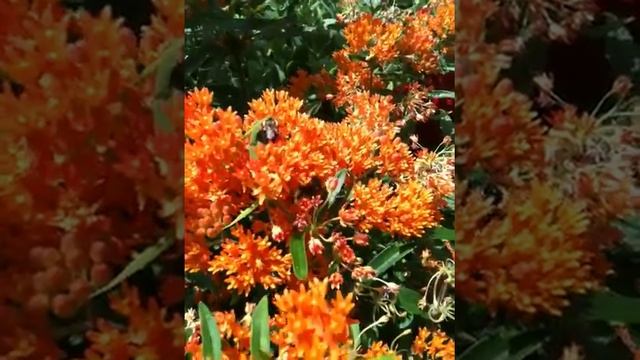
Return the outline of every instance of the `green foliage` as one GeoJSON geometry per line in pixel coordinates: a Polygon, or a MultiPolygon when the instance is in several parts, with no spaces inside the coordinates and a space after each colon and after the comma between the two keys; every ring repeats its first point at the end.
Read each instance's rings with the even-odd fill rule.
{"type": "MultiPolygon", "coordinates": [[[[298,69],[319,69],[330,64],[330,56],[341,44],[338,25],[335,21],[337,2],[325,0],[290,0],[230,1],[228,6],[221,8],[214,3],[204,11],[196,11],[186,18],[185,31],[187,40],[185,46],[185,86],[189,89],[196,87],[207,87],[214,92],[216,103],[225,107],[230,106],[243,113],[250,99],[257,97],[265,88],[278,88],[286,84],[289,77],[295,74],[298,69]]],[[[192,8],[197,9],[196,1],[188,2],[192,8]]]]}
{"type": "Polygon", "coordinates": [[[202,340],[203,356],[205,360],[222,360],[222,349],[220,333],[212,314],[208,308],[204,303],[199,303],[198,308],[198,315],[200,319],[201,336],[202,340]]]}
{"type": "Polygon", "coordinates": [[[303,280],[307,278],[308,272],[308,262],[307,258],[306,249],[305,238],[304,233],[295,233],[292,237],[290,243],[290,249],[292,257],[294,274],[298,279],[303,280]]]}
{"type": "Polygon", "coordinates": [[[250,345],[252,358],[257,359],[255,360],[269,359],[271,350],[270,349],[269,324],[268,302],[268,298],[265,294],[254,310],[251,319],[251,336],[250,345]]]}

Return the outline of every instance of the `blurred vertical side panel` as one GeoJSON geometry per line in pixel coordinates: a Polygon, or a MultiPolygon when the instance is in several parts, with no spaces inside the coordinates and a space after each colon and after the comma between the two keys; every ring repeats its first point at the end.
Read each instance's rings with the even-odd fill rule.
{"type": "Polygon", "coordinates": [[[595,0],[545,1],[498,0],[494,1],[460,0],[458,5],[456,47],[457,142],[456,227],[457,244],[456,307],[457,354],[463,359],[597,359],[601,358],[636,359],[640,357],[639,219],[640,95],[640,2],[632,0],[599,1],[595,0]]]}
{"type": "Polygon", "coordinates": [[[0,359],[56,359],[71,358],[102,359],[170,359],[183,357],[183,265],[182,196],[183,182],[182,59],[184,11],[183,0],[106,1],[0,0],[0,144],[0,319],[0,359]]]}

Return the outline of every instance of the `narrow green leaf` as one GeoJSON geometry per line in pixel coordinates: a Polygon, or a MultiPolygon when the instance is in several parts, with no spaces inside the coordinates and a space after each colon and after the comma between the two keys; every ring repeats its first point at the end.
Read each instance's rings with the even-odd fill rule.
{"type": "Polygon", "coordinates": [[[350,335],[353,342],[353,350],[357,350],[360,344],[360,330],[359,323],[354,323],[349,326],[350,335]]]}
{"type": "Polygon", "coordinates": [[[459,356],[459,360],[504,360],[508,359],[509,352],[508,341],[500,335],[494,335],[482,339],[473,345],[459,356]]]}
{"type": "Polygon", "coordinates": [[[153,261],[168,248],[174,241],[166,239],[161,239],[155,244],[148,247],[134,258],[123,270],[106,285],[91,294],[92,298],[102,294],[110,290],[125,280],[130,276],[144,268],[153,261]]]}
{"type": "Polygon", "coordinates": [[[253,124],[249,131],[244,135],[249,137],[249,144],[248,149],[251,159],[256,159],[257,155],[255,151],[255,147],[258,142],[258,136],[262,128],[263,121],[267,119],[262,119],[264,120],[257,121],[253,124]]]}
{"type": "Polygon", "coordinates": [[[543,344],[541,341],[537,341],[532,343],[512,354],[509,357],[510,360],[525,360],[531,355],[535,353],[542,348],[543,344]]]}
{"type": "Polygon", "coordinates": [[[165,65],[168,59],[173,60],[177,62],[179,59],[180,52],[179,50],[183,47],[184,39],[177,39],[169,43],[159,58],[146,67],[142,72],[140,76],[141,80],[149,76],[158,70],[161,65],[165,65]],[[165,64],[162,63],[165,62],[165,64]]]}
{"type": "Polygon", "coordinates": [[[454,91],[446,90],[434,90],[430,92],[429,95],[434,98],[448,98],[455,99],[455,93],[454,91]]]}
{"type": "Polygon", "coordinates": [[[452,241],[455,240],[455,233],[454,229],[450,229],[443,227],[439,227],[435,229],[434,229],[429,236],[429,237],[433,239],[448,240],[452,241]]]}
{"type": "Polygon", "coordinates": [[[628,324],[640,324],[640,302],[640,298],[624,296],[613,292],[601,292],[592,296],[590,303],[590,308],[587,314],[588,317],[594,320],[600,320],[612,322],[618,322],[628,324]]]}
{"type": "Polygon", "coordinates": [[[222,347],[220,334],[213,316],[210,311],[204,303],[200,302],[198,305],[198,309],[200,322],[202,344],[203,356],[204,360],[222,360],[222,347]]]}
{"type": "Polygon", "coordinates": [[[224,227],[225,230],[233,226],[245,218],[253,212],[259,205],[258,202],[254,203],[250,206],[242,211],[233,221],[224,227]]]}
{"type": "Polygon", "coordinates": [[[308,266],[305,246],[304,235],[303,233],[294,233],[291,239],[290,244],[290,250],[292,255],[294,275],[299,279],[302,280],[306,279],[308,272],[308,266]]]}
{"type": "Polygon", "coordinates": [[[267,360],[271,357],[270,352],[269,322],[268,303],[268,297],[265,295],[258,303],[253,312],[251,319],[251,332],[250,347],[252,359],[259,360],[267,360]]]}
{"type": "Polygon", "coordinates": [[[156,128],[166,132],[170,132],[173,131],[173,124],[171,120],[167,115],[162,108],[163,101],[158,99],[154,99],[151,104],[151,108],[155,126],[156,124],[156,128]]]}
{"type": "Polygon", "coordinates": [[[413,251],[413,245],[407,244],[400,246],[396,244],[392,244],[386,248],[378,254],[370,261],[368,265],[375,269],[378,275],[382,274],[405,256],[413,251]]]}

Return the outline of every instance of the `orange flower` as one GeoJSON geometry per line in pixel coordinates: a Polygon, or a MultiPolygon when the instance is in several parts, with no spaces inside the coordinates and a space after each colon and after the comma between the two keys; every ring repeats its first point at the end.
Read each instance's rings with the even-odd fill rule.
{"type": "Polygon", "coordinates": [[[412,345],[412,354],[425,358],[432,359],[452,360],[455,359],[455,344],[454,340],[450,338],[443,332],[439,330],[430,331],[425,327],[420,328],[416,337],[412,345]]]}
{"type": "Polygon", "coordinates": [[[214,273],[219,272],[226,272],[225,281],[228,285],[229,290],[235,289],[241,294],[247,295],[256,285],[261,285],[266,289],[271,289],[286,282],[290,275],[291,261],[290,254],[283,255],[281,250],[273,247],[266,237],[264,238],[257,237],[249,231],[245,231],[242,227],[237,227],[232,230],[232,235],[237,238],[238,242],[228,239],[222,245],[222,251],[211,261],[209,270],[214,273]]]}
{"type": "Polygon", "coordinates": [[[339,216],[343,224],[355,226],[358,231],[367,233],[373,228],[377,228],[382,231],[407,237],[415,236],[420,237],[426,229],[436,226],[441,216],[439,212],[431,190],[425,187],[419,182],[414,180],[404,183],[397,184],[397,189],[393,190],[390,185],[384,184],[381,180],[374,178],[366,184],[356,184],[353,189],[353,202],[340,210],[339,216]]]}
{"type": "Polygon", "coordinates": [[[278,329],[272,336],[272,340],[279,348],[281,358],[298,358],[303,357],[311,359],[330,359],[334,360],[346,358],[350,351],[349,328],[349,313],[353,309],[352,294],[348,294],[345,298],[339,291],[335,298],[329,301],[326,297],[328,284],[327,280],[321,281],[315,279],[308,284],[308,288],[301,284],[298,291],[286,289],[283,294],[276,295],[274,302],[279,312],[275,317],[274,322],[278,329]]]}
{"type": "Polygon", "coordinates": [[[375,360],[382,356],[386,356],[391,359],[401,360],[403,358],[398,355],[393,351],[389,349],[388,345],[380,341],[375,341],[377,342],[372,343],[365,354],[363,355],[364,359],[368,359],[375,360]]]}
{"type": "Polygon", "coordinates": [[[162,56],[167,44],[166,39],[181,39],[184,35],[184,13],[185,8],[183,0],[152,0],[157,11],[151,18],[151,24],[142,28],[143,36],[140,45],[140,57],[143,64],[148,65],[162,56]]]}
{"type": "Polygon", "coordinates": [[[303,99],[306,98],[307,92],[312,89],[319,99],[326,99],[336,92],[335,85],[335,81],[331,75],[323,68],[318,74],[310,74],[301,69],[290,79],[289,92],[292,96],[303,99]]]}
{"type": "Polygon", "coordinates": [[[188,233],[185,236],[184,252],[185,270],[187,272],[192,272],[205,271],[208,269],[211,258],[211,253],[205,241],[204,237],[200,236],[196,236],[188,233]]]}
{"type": "Polygon", "coordinates": [[[493,88],[489,88],[479,83],[474,83],[465,90],[465,100],[461,123],[456,126],[456,135],[459,145],[457,149],[456,162],[465,168],[470,169],[479,166],[497,174],[503,174],[505,181],[518,182],[523,175],[534,176],[544,160],[543,146],[543,136],[544,130],[539,121],[534,119],[536,115],[531,108],[532,104],[528,97],[515,91],[512,84],[509,80],[503,80],[493,88]],[[518,169],[516,179],[509,173],[509,169],[518,169]]]}
{"type": "Polygon", "coordinates": [[[154,299],[150,299],[144,307],[136,288],[129,288],[124,286],[120,295],[110,297],[111,308],[128,319],[128,326],[121,329],[102,319],[98,320],[97,329],[88,332],[87,337],[91,344],[85,354],[85,358],[93,360],[108,358],[118,359],[123,358],[130,358],[161,359],[167,357],[176,357],[183,356],[184,346],[183,321],[176,313],[171,319],[166,319],[166,311],[160,308],[154,299]]]}
{"type": "Polygon", "coordinates": [[[561,309],[569,304],[567,297],[573,294],[581,294],[598,287],[601,280],[608,270],[602,252],[587,239],[589,221],[585,212],[585,203],[574,199],[567,199],[547,183],[533,182],[530,188],[510,194],[501,208],[501,216],[496,216],[496,208],[476,189],[464,195],[456,209],[456,235],[460,240],[456,245],[456,292],[471,301],[483,303],[492,311],[503,308],[518,312],[535,313],[539,312],[560,315],[561,309]]]}
{"type": "Polygon", "coordinates": [[[249,350],[250,342],[250,338],[251,330],[247,323],[241,323],[237,322],[235,314],[230,311],[228,312],[215,312],[214,317],[222,338],[233,342],[233,347],[238,351],[245,352],[249,350]]]}

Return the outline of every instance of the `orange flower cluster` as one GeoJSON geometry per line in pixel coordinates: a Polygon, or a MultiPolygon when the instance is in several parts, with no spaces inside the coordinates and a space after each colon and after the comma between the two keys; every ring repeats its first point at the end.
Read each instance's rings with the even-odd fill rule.
{"type": "MultiPolygon", "coordinates": [[[[231,269],[232,264],[247,263],[240,259],[242,245],[226,252],[212,267],[206,266],[211,254],[203,238],[216,236],[242,209],[253,201],[269,213],[273,230],[280,232],[274,238],[278,243],[282,238],[282,230],[289,236],[295,224],[303,228],[309,223],[306,218],[291,217],[297,213],[302,200],[295,200],[295,193],[316,179],[323,183],[333,178],[340,169],[345,169],[356,178],[367,171],[375,170],[381,175],[395,178],[395,190],[375,179],[365,184],[354,183],[354,202],[341,210],[343,225],[354,225],[363,232],[374,227],[407,237],[420,236],[426,229],[436,226],[439,219],[438,209],[443,206],[442,198],[449,190],[432,190],[416,179],[415,158],[407,145],[394,135],[393,124],[389,120],[393,105],[389,98],[362,93],[352,98],[346,119],[338,124],[324,122],[301,112],[302,102],[282,91],[266,90],[260,99],[252,101],[244,122],[230,110],[212,109],[211,104],[212,96],[203,89],[189,93],[185,101],[185,129],[187,136],[185,147],[185,203],[186,224],[185,265],[188,272],[207,270],[224,271],[230,276],[239,272],[239,268],[231,269]],[[270,141],[253,143],[251,138],[270,120],[274,121],[277,137],[270,141]],[[268,205],[275,200],[280,207],[268,205]]],[[[451,178],[449,184],[429,183],[451,188],[451,178]]],[[[251,289],[240,285],[244,293],[251,289]]],[[[253,273],[244,268],[243,272],[253,273]]]]}
{"type": "Polygon", "coordinates": [[[326,90],[335,88],[337,92],[331,99],[339,106],[345,105],[350,97],[362,90],[378,90],[383,88],[385,83],[382,77],[374,72],[376,65],[396,62],[407,63],[417,71],[426,74],[434,72],[438,67],[438,56],[453,55],[448,41],[455,28],[454,1],[447,0],[431,1],[427,6],[415,12],[403,12],[396,17],[390,15],[391,19],[385,19],[375,16],[371,13],[361,13],[354,19],[346,24],[343,32],[346,42],[346,47],[334,53],[333,58],[337,65],[337,71],[334,84],[329,82],[330,78],[326,76],[326,72],[310,76],[305,72],[301,72],[291,80],[291,88],[296,96],[303,96],[310,87],[322,88],[322,98],[326,98],[326,90]]]}
{"type": "MultiPolygon", "coordinates": [[[[133,254],[163,237],[180,238],[172,230],[180,218],[182,160],[178,151],[184,135],[160,130],[154,122],[154,113],[149,105],[153,100],[170,121],[169,127],[181,128],[181,92],[173,92],[168,99],[154,99],[154,76],[148,77],[138,69],[153,62],[169,46],[184,35],[179,1],[154,1],[155,15],[152,26],[142,28],[138,39],[133,30],[123,26],[124,20],[115,18],[108,7],[97,13],[65,8],[61,1],[37,0],[33,1],[4,1],[0,7],[4,20],[0,30],[0,112],[13,115],[13,121],[2,122],[0,129],[6,154],[1,155],[0,200],[0,237],[11,240],[4,244],[1,259],[0,283],[17,284],[14,288],[0,291],[0,304],[15,304],[34,323],[45,323],[50,313],[56,318],[72,319],[90,299],[90,294],[102,286],[131,259],[133,254]]],[[[63,355],[44,340],[51,335],[48,326],[25,326],[18,322],[0,337],[0,343],[18,334],[25,340],[20,343],[22,356],[33,358],[57,358],[63,355]]],[[[159,342],[143,351],[146,358],[158,358],[156,351],[170,344],[159,342]]],[[[16,358],[18,353],[10,354],[1,349],[0,358],[16,358]]],[[[115,330],[102,327],[107,337],[115,330]]]]}
{"type": "Polygon", "coordinates": [[[307,288],[301,284],[299,290],[286,290],[281,294],[275,296],[274,303],[279,312],[274,319],[274,324],[279,330],[272,335],[272,340],[279,348],[280,353],[279,358],[285,359],[290,357],[297,358],[302,357],[312,359],[330,359],[334,360],[347,358],[350,350],[349,325],[349,314],[353,308],[352,293],[343,298],[342,292],[337,292],[337,296],[331,300],[326,299],[328,287],[327,281],[316,280],[310,282],[307,288]]]}
{"type": "Polygon", "coordinates": [[[400,360],[403,358],[394,352],[389,349],[388,345],[387,345],[380,341],[376,341],[367,350],[367,352],[363,356],[364,359],[368,359],[373,360],[378,359],[384,355],[386,360],[386,358],[396,360],[400,360]]]}
{"type": "MultiPolygon", "coordinates": [[[[379,247],[397,246],[398,241],[417,240],[439,225],[453,192],[453,147],[447,138],[444,149],[426,150],[415,140],[406,139],[414,132],[407,125],[407,121],[426,123],[439,109],[430,91],[436,86],[422,83],[427,76],[439,73],[441,62],[451,61],[450,42],[453,29],[453,1],[436,1],[417,12],[403,11],[395,19],[390,12],[359,13],[344,26],[345,46],[331,55],[337,68],[313,73],[299,70],[285,90],[268,89],[249,103],[245,115],[214,106],[214,96],[206,89],[194,89],[185,96],[185,268],[188,280],[194,273],[210,276],[214,287],[249,304],[265,290],[277,311],[270,319],[271,343],[275,345],[274,358],[345,359],[356,356],[373,359],[382,355],[401,358],[395,346],[370,337],[369,329],[406,314],[395,307],[401,286],[378,278],[377,270],[366,264],[379,247]],[[374,323],[362,322],[370,327],[363,334],[371,340],[366,346],[355,348],[349,332],[356,300],[375,302],[374,323]],[[311,108],[321,102],[336,108],[336,118],[320,120],[311,108]],[[385,66],[406,69],[413,83],[388,72],[385,66]],[[300,248],[306,263],[300,267],[300,248]],[[375,287],[376,282],[385,282],[383,287],[375,287]]],[[[223,338],[223,352],[229,359],[247,359],[246,321],[235,322],[236,312],[225,312],[214,315],[223,338]]],[[[197,327],[185,350],[198,360],[202,356],[197,327]]],[[[220,302],[203,299],[214,310],[222,310],[220,302]]],[[[431,271],[419,267],[416,278],[431,271]]]]}
{"type": "MultiPolygon", "coordinates": [[[[458,26],[456,47],[464,59],[456,83],[458,92],[463,95],[461,122],[456,128],[459,146],[456,161],[467,174],[463,187],[458,189],[456,220],[457,254],[462,260],[457,270],[457,292],[469,300],[485,304],[493,313],[502,308],[517,312],[561,315],[572,294],[581,294],[599,287],[609,269],[603,252],[620,238],[610,222],[637,211],[639,195],[637,177],[633,169],[637,169],[639,131],[630,122],[624,111],[634,113],[633,101],[625,100],[631,84],[627,78],[620,77],[599,105],[590,112],[580,110],[562,100],[553,90],[553,78],[544,74],[531,80],[540,90],[535,100],[515,90],[510,80],[499,76],[500,69],[509,68],[511,59],[521,49],[522,39],[507,37],[494,44],[486,40],[486,22],[500,20],[496,2],[460,1],[461,16],[458,26]],[[472,172],[480,169],[487,175],[488,181],[484,189],[467,189],[473,185],[472,172]],[[617,97],[618,104],[606,111],[600,108],[610,97],[617,97]],[[497,187],[497,195],[486,191],[489,185],[497,187]]],[[[548,29],[550,37],[566,40],[569,33],[589,18],[590,1],[573,1],[564,5],[575,7],[577,19],[571,26],[552,23],[548,29]]],[[[554,1],[547,1],[543,13],[561,5],[554,1]]]]}
{"type": "Polygon", "coordinates": [[[460,241],[456,248],[458,263],[456,274],[457,287],[460,295],[486,304],[492,312],[505,303],[514,310],[530,313],[542,312],[560,315],[560,309],[569,304],[565,296],[570,293],[583,293],[596,287],[604,274],[601,267],[603,258],[593,252],[594,248],[586,234],[589,224],[584,203],[565,200],[561,193],[548,184],[534,183],[528,189],[510,194],[502,209],[497,209],[475,189],[457,209],[456,232],[465,241],[460,241]]]}
{"type": "Polygon", "coordinates": [[[455,359],[455,342],[440,330],[430,331],[426,328],[420,328],[416,337],[412,345],[412,351],[413,353],[426,359],[434,359],[451,360],[455,359]]]}
{"type": "Polygon", "coordinates": [[[405,237],[420,236],[427,229],[436,226],[440,219],[440,215],[436,208],[430,206],[433,202],[433,192],[416,181],[399,185],[396,191],[389,185],[378,179],[373,179],[365,184],[357,184],[353,189],[353,202],[351,206],[340,211],[340,220],[345,225],[350,225],[363,232],[369,232],[373,227],[391,234],[397,234],[405,237]]]}
{"type": "MultiPolygon", "coordinates": [[[[226,360],[250,360],[250,327],[245,321],[237,322],[234,312],[216,312],[213,316],[218,328],[220,332],[221,338],[225,340],[222,350],[222,358],[226,360]]],[[[202,355],[202,342],[199,325],[193,324],[195,328],[185,345],[185,353],[190,354],[192,359],[197,360],[205,360],[202,355]]],[[[188,321],[192,321],[196,319],[188,319],[188,321]]]]}
{"type": "Polygon", "coordinates": [[[124,286],[121,290],[121,294],[111,296],[110,303],[112,310],[127,318],[127,326],[123,328],[116,326],[104,319],[99,319],[95,330],[89,331],[87,337],[92,344],[85,354],[85,359],[94,360],[107,358],[122,359],[141,358],[157,360],[182,356],[184,349],[183,321],[177,313],[169,318],[167,312],[154,299],[150,299],[145,306],[140,299],[137,289],[124,286]]]}
{"type": "Polygon", "coordinates": [[[286,282],[290,274],[291,261],[290,254],[283,255],[279,249],[273,248],[267,238],[259,238],[241,228],[235,228],[231,233],[239,240],[235,241],[228,240],[222,244],[222,252],[211,261],[209,270],[213,273],[224,271],[226,276],[224,281],[228,283],[228,289],[237,291],[241,294],[247,295],[251,289],[257,285],[261,285],[266,289],[271,289],[286,282]]]}
{"type": "Polygon", "coordinates": [[[502,80],[495,87],[484,83],[487,79],[473,79],[464,84],[464,95],[466,100],[460,125],[456,126],[456,133],[458,145],[456,161],[467,169],[472,169],[479,166],[488,171],[502,173],[505,177],[529,175],[536,172],[544,162],[543,139],[544,130],[540,125],[538,120],[534,120],[535,114],[531,109],[532,103],[527,96],[514,91],[513,86],[509,80],[502,80]],[[505,173],[508,164],[508,169],[517,169],[512,173],[505,173]]]}

